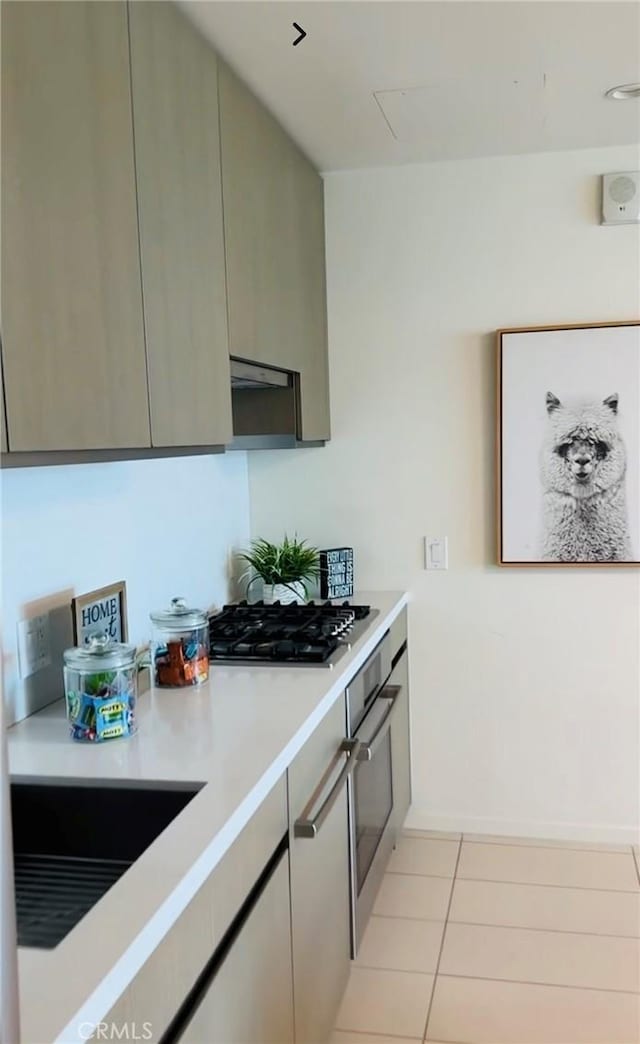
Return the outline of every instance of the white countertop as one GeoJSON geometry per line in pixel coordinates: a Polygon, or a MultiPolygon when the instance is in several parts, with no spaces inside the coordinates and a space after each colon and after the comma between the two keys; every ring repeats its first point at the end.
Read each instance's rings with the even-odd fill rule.
{"type": "Polygon", "coordinates": [[[225,667],[212,665],[208,684],[189,690],[150,690],[138,702],[138,735],[98,746],[75,743],[68,736],[63,700],[9,729],[9,762],[13,777],[67,777],[96,780],[197,782],[205,784],[196,797],[54,950],[19,949],[21,1044],[75,1043],[86,1039],[84,1025],[102,1020],[191,900],[385,632],[407,602],[407,595],[396,592],[358,592],[352,602],[369,604],[380,610],[364,636],[331,668],[225,667]]]}

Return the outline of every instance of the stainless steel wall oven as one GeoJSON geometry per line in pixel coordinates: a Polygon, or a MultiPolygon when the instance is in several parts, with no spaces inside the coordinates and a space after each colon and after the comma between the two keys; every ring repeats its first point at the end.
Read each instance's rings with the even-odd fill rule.
{"type": "MultiPolygon", "coordinates": [[[[360,741],[357,764],[349,782],[352,940],[352,957],[356,955],[395,841],[396,823],[394,815],[394,797],[391,730],[401,688],[394,684],[391,636],[387,633],[347,688],[347,717],[348,737],[360,741]]],[[[406,641],[393,659],[397,661],[405,653],[406,641]]]]}

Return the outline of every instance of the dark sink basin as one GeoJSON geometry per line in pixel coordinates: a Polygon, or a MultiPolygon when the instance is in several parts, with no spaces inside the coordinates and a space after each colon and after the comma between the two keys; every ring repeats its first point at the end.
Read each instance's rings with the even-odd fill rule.
{"type": "Polygon", "coordinates": [[[18,939],[18,945],[51,949],[55,947],[183,809],[201,788],[202,784],[165,785],[87,785],[76,780],[58,780],[45,783],[11,782],[11,797],[18,939]]]}

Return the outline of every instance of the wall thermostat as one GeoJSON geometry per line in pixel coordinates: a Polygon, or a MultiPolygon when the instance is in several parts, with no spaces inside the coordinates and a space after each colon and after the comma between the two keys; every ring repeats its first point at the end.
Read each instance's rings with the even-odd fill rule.
{"type": "Polygon", "coordinates": [[[602,208],[602,224],[617,224],[640,223],[640,171],[608,174],[603,175],[602,208]]]}

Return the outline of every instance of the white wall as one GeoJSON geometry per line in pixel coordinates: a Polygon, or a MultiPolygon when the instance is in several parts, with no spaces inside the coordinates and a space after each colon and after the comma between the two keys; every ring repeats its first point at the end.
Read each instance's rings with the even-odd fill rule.
{"type": "Polygon", "coordinates": [[[5,694],[11,720],[23,717],[27,700],[41,702],[61,694],[61,649],[70,643],[70,613],[63,608],[52,615],[55,648],[52,668],[33,676],[25,687],[18,678],[16,627],[18,619],[55,606],[67,607],[73,596],[125,578],[127,584],[129,639],[137,644],[149,640],[149,611],[167,606],[172,596],[183,594],[190,604],[204,609],[228,599],[228,562],[230,549],[245,545],[249,535],[249,503],[246,453],[12,470],[2,472],[2,636],[5,694]]]}
{"type": "Polygon", "coordinates": [[[639,573],[633,569],[498,569],[494,564],[494,332],[498,327],[633,318],[639,314],[639,227],[599,227],[599,173],[640,168],[638,149],[622,148],[470,161],[328,175],[326,182],[329,321],[333,441],[324,449],[251,456],[252,532],[267,536],[295,530],[323,546],[354,544],[358,586],[410,588],[414,807],[409,821],[416,826],[589,839],[627,840],[636,834],[639,818],[639,573]],[[442,574],[422,571],[422,535],[449,535],[450,569],[442,574]]]}

